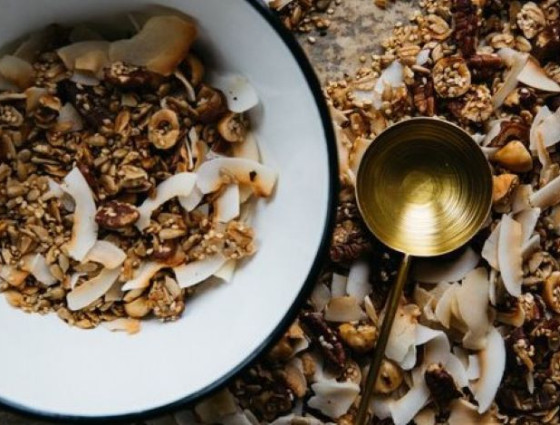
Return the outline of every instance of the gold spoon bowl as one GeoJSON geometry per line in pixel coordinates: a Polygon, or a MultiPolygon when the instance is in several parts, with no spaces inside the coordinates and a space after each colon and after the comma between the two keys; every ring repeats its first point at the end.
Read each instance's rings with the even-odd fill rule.
{"type": "Polygon", "coordinates": [[[413,118],[394,125],[382,132],[368,148],[363,157],[357,174],[356,191],[358,207],[369,230],[385,245],[404,254],[397,278],[389,296],[381,329],[355,423],[363,424],[367,417],[367,409],[379,371],[394,318],[409,269],[411,257],[429,257],[442,255],[457,249],[466,243],[478,232],[490,212],[492,196],[492,175],[489,164],[481,150],[469,134],[456,125],[438,119],[428,118],[413,118]]]}

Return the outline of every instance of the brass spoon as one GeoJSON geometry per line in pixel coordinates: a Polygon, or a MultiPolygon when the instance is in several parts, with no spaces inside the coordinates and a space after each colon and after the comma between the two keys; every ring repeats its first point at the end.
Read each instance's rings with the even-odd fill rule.
{"type": "Polygon", "coordinates": [[[363,425],[368,417],[368,406],[373,392],[403,288],[406,283],[412,257],[429,257],[442,255],[458,249],[474,236],[485,221],[491,208],[492,190],[492,174],[488,163],[480,148],[469,135],[457,126],[441,120],[429,118],[414,118],[394,125],[382,132],[368,148],[363,157],[357,174],[356,191],[358,206],[365,222],[371,232],[385,245],[404,254],[396,279],[388,298],[384,318],[358,410],[356,425],[363,425]]]}

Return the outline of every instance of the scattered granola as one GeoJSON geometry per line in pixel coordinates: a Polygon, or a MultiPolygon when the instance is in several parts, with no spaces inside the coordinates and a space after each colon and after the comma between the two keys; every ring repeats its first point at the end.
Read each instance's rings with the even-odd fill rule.
{"type": "Polygon", "coordinates": [[[166,321],[179,319],[195,286],[214,275],[226,280],[239,260],[255,253],[255,234],[246,219],[251,197],[269,197],[275,185],[276,173],[261,163],[246,111],[258,103],[255,91],[245,80],[232,92],[227,78],[213,88],[204,82],[204,64],[189,49],[197,34],[192,20],[175,16],[156,16],[148,19],[139,32],[127,40],[70,42],[71,28],[52,26],[45,30],[44,43],[28,55],[23,55],[25,44],[13,54],[0,58],[0,181],[0,291],[5,293],[9,303],[28,312],[53,313],[71,325],[86,329],[102,324],[110,330],[137,333],[141,327],[138,319],[153,317],[166,321]]]}

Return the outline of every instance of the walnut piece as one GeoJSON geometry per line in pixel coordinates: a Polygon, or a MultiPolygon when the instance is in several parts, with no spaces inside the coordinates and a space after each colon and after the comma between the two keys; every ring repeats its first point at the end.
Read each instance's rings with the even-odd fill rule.
{"type": "Polygon", "coordinates": [[[138,220],[140,214],[134,206],[130,204],[116,201],[110,201],[101,206],[97,211],[95,219],[98,224],[106,229],[117,230],[130,226],[138,220]]]}
{"type": "Polygon", "coordinates": [[[432,72],[432,76],[434,83],[434,87],[439,96],[446,98],[453,98],[461,96],[467,92],[471,85],[471,75],[467,65],[464,59],[457,57],[447,57],[439,60],[435,65],[432,72]]]}

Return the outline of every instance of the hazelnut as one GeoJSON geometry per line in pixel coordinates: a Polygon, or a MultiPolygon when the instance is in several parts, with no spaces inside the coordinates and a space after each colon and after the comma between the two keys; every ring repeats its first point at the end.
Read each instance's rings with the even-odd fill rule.
{"type": "Polygon", "coordinates": [[[146,297],[140,297],[124,305],[125,312],[132,318],[142,318],[148,315],[152,309],[150,303],[146,297]]]}
{"type": "Polygon", "coordinates": [[[508,204],[512,194],[515,189],[519,184],[519,177],[513,174],[504,174],[493,177],[493,204],[508,204]]]}
{"type": "Polygon", "coordinates": [[[403,381],[404,376],[402,370],[399,366],[392,362],[388,360],[384,359],[380,369],[378,377],[375,386],[375,392],[379,394],[383,394],[387,395],[399,388],[403,381]]]}
{"type": "Polygon", "coordinates": [[[340,325],[338,330],[342,339],[351,349],[360,354],[365,353],[373,349],[377,340],[378,335],[377,328],[371,325],[360,325],[356,326],[349,323],[345,323],[340,325]]]}
{"type": "Polygon", "coordinates": [[[545,280],[544,284],[542,294],[543,299],[547,306],[556,313],[560,313],[560,272],[554,272],[545,280]]]}
{"type": "Polygon", "coordinates": [[[231,112],[222,117],[218,124],[217,128],[219,133],[226,141],[234,143],[237,142],[243,142],[247,133],[247,122],[242,114],[237,114],[231,112]]]}
{"type": "Polygon", "coordinates": [[[170,109],[161,109],[151,116],[148,126],[148,140],[158,149],[166,150],[172,148],[177,142],[179,135],[179,122],[176,113],[170,109]]]}
{"type": "Polygon", "coordinates": [[[510,142],[495,154],[492,159],[499,164],[508,169],[515,172],[526,172],[532,170],[533,166],[533,161],[531,155],[522,142],[518,140],[515,140],[510,142]]]}
{"type": "Polygon", "coordinates": [[[198,115],[198,117],[201,122],[206,124],[214,121],[227,112],[227,105],[225,95],[219,90],[203,85],[197,95],[197,103],[195,111],[198,115]]]}

